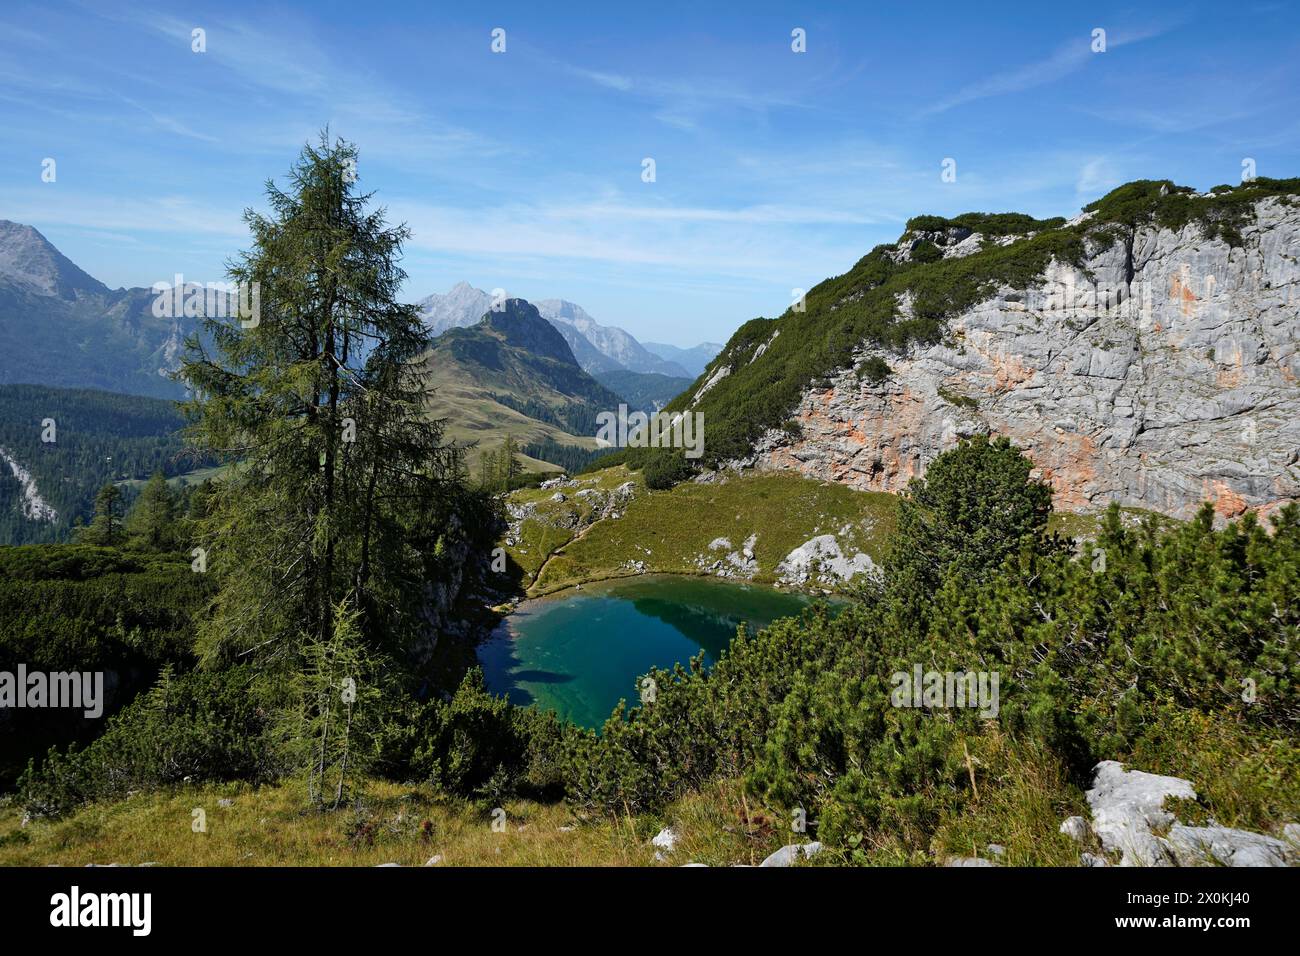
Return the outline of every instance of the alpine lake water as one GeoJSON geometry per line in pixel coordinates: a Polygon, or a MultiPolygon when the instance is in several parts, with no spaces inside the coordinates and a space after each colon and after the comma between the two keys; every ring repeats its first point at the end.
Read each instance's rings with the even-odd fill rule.
{"type": "Polygon", "coordinates": [[[782,617],[797,616],[813,602],[806,596],[749,584],[677,575],[649,575],[590,584],[524,603],[503,620],[489,640],[480,645],[478,655],[489,690],[521,705],[533,705],[558,712],[559,716],[584,727],[600,728],[621,698],[633,705],[640,701],[638,679],[653,667],[669,668],[679,662],[684,664],[703,649],[706,667],[712,665],[735,637],[738,624],[744,622],[751,634],[782,617]]]}

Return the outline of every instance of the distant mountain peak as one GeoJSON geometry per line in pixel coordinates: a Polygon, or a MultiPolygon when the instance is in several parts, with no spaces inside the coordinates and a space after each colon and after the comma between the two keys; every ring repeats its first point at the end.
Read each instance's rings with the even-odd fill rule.
{"type": "Polygon", "coordinates": [[[507,345],[528,350],[531,354],[553,359],[578,367],[578,363],[565,339],[554,326],[543,317],[535,306],[523,299],[514,298],[505,300],[500,310],[489,309],[482,317],[480,325],[484,330],[498,334],[507,345]]]}
{"type": "Polygon", "coordinates": [[[647,350],[633,335],[618,327],[601,325],[578,304],[563,299],[542,299],[535,303],[543,316],[559,327],[567,326],[575,330],[602,354],[622,367],[635,372],[651,372],[674,376],[688,376],[687,371],[677,363],[663,359],[647,350]]]}
{"type": "MultiPolygon", "coordinates": [[[[532,303],[543,318],[556,328],[567,343],[579,365],[589,373],[627,369],[632,371],[658,373],[674,377],[694,377],[695,373],[673,360],[654,354],[622,328],[601,325],[579,305],[571,301],[557,298],[537,300],[532,303]]],[[[494,302],[493,295],[461,280],[443,294],[431,294],[418,302],[422,321],[434,336],[456,327],[468,327],[477,323],[494,302]]]]}
{"type": "Polygon", "coordinates": [[[0,219],[0,281],[21,286],[28,292],[74,300],[80,294],[105,294],[109,288],[83,271],[63,255],[35,227],[0,219]]]}
{"type": "Polygon", "coordinates": [[[699,376],[716,355],[725,347],[721,343],[704,342],[690,348],[684,348],[664,343],[644,342],[641,344],[650,352],[667,361],[678,364],[692,376],[699,376]]]}

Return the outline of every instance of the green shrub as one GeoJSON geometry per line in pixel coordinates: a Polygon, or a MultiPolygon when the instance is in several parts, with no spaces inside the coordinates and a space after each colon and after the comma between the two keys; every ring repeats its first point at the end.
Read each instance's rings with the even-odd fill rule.
{"type": "Polygon", "coordinates": [[[642,470],[647,488],[654,490],[670,489],[679,482],[688,479],[696,472],[682,454],[675,452],[663,451],[647,460],[642,470]]]}
{"type": "Polygon", "coordinates": [[[197,671],[176,676],[168,666],[155,686],[110,720],[105,733],[83,749],[52,750],[38,768],[33,761],[19,782],[19,799],[28,812],[38,816],[62,814],[87,801],[122,797],[130,790],[155,788],[191,781],[242,779],[256,781],[269,779],[279,770],[274,764],[267,729],[268,699],[253,667],[241,666],[219,671],[197,671]]]}
{"type": "MultiPolygon", "coordinates": [[[[193,631],[192,615],[213,593],[211,577],[193,572],[187,557],[77,545],[31,545],[0,548],[0,670],[11,672],[22,662],[31,671],[103,671],[106,675],[106,719],[156,679],[164,663],[185,667],[192,662],[193,631]]],[[[44,754],[51,746],[88,742],[104,728],[104,720],[87,720],[76,710],[46,708],[14,710],[0,725],[0,788],[10,787],[30,759],[44,754]]]]}
{"type": "Polygon", "coordinates": [[[911,249],[911,261],[918,263],[932,263],[943,259],[943,254],[939,247],[929,240],[921,240],[914,243],[911,249]]]}
{"type": "Polygon", "coordinates": [[[563,732],[554,714],[514,706],[486,691],[481,671],[476,668],[469,671],[450,701],[431,701],[419,706],[413,733],[408,736],[410,773],[449,794],[464,797],[480,797],[499,802],[514,794],[538,797],[557,796],[563,764],[563,732]]]}
{"type": "Polygon", "coordinates": [[[858,379],[864,379],[873,387],[879,386],[891,375],[892,370],[887,362],[881,357],[877,355],[872,355],[862,362],[857,369],[858,379]]]}

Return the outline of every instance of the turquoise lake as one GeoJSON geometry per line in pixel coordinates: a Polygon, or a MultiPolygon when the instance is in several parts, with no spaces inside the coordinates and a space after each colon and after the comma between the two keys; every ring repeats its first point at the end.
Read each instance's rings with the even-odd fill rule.
{"type": "Polygon", "coordinates": [[[562,717],[585,727],[600,727],[621,698],[633,704],[639,701],[637,678],[652,668],[684,663],[703,650],[710,665],[729,644],[743,621],[752,632],[782,617],[797,615],[812,602],[807,597],[756,586],[687,576],[659,575],[604,582],[525,603],[505,620],[477,652],[490,691],[508,696],[512,702],[552,709],[562,717]]]}

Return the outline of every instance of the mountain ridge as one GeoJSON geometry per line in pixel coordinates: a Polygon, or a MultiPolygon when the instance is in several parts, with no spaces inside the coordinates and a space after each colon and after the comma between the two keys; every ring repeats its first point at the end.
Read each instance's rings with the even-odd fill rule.
{"type": "MultiPolygon", "coordinates": [[[[564,299],[544,299],[533,302],[541,314],[564,336],[580,365],[589,373],[622,370],[661,374],[673,377],[691,377],[694,373],[675,361],[658,355],[646,348],[631,334],[618,327],[601,325],[579,305],[564,299]]],[[[422,320],[435,336],[452,328],[473,326],[491,308],[495,298],[489,293],[460,280],[445,294],[433,293],[417,301],[422,320]]]]}
{"type": "Polygon", "coordinates": [[[181,398],[184,394],[183,386],[167,377],[176,368],[186,335],[199,331],[199,320],[185,317],[156,317],[151,310],[155,295],[150,289],[124,288],[113,290],[72,263],[34,227],[0,220],[0,371],[0,384],[30,384],[74,388],[92,388],[158,398],[181,398]]]}
{"type": "MultiPolygon", "coordinates": [[[[596,416],[603,411],[616,410],[622,399],[582,369],[562,335],[525,299],[506,299],[471,327],[452,327],[437,337],[422,358],[432,389],[428,402],[429,415],[446,421],[449,436],[463,443],[476,443],[478,452],[492,450],[490,446],[509,434],[522,445],[572,446],[588,452],[595,449],[596,416]]],[[[530,457],[529,465],[537,470],[559,470],[557,464],[530,457]]]]}
{"type": "Polygon", "coordinates": [[[38,294],[74,298],[79,294],[108,295],[111,290],[103,283],[86,273],[65,256],[42,234],[32,226],[0,219],[0,281],[25,285],[38,294]]]}
{"type": "Polygon", "coordinates": [[[676,363],[686,370],[689,375],[698,376],[725,346],[721,343],[705,342],[687,349],[665,343],[641,342],[644,348],[663,359],[676,363]]]}
{"type": "Polygon", "coordinates": [[[698,410],[706,416],[705,461],[714,468],[783,468],[864,489],[897,491],[966,434],[1007,433],[1031,456],[1064,510],[1086,512],[1111,502],[1187,516],[1209,498],[1224,518],[1297,499],[1300,488],[1295,449],[1300,445],[1300,349],[1296,318],[1300,269],[1290,251],[1300,245],[1300,180],[1260,179],[1201,193],[1166,180],[1130,182],[1089,205],[1074,219],[1037,220],[1020,214],[914,217],[898,242],[877,246],[848,272],[819,283],[806,297],[806,309],[743,324],[688,391],[669,404],[669,411],[698,410]]]}

